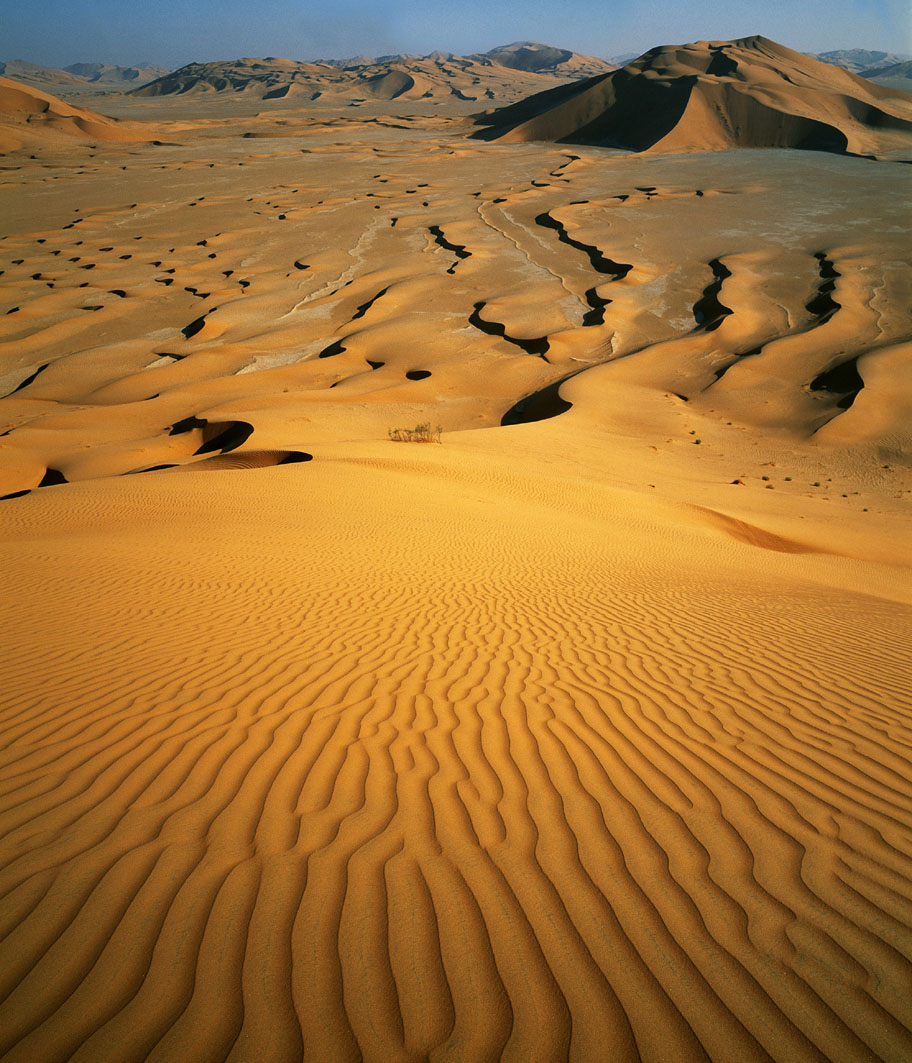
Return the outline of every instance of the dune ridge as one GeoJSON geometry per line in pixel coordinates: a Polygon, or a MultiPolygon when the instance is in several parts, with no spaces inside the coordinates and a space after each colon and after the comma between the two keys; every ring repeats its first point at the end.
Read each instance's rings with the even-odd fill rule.
{"type": "Polygon", "coordinates": [[[478,137],[511,141],[540,140],[608,145],[632,150],[673,153],[741,148],[784,147],[865,154],[908,149],[912,140],[912,100],[907,93],[875,84],[832,64],[822,63],[762,37],[756,36],[733,41],[656,47],[618,71],[556,89],[483,116],[478,137]]]}
{"type": "Polygon", "coordinates": [[[614,69],[610,63],[533,44],[519,51],[509,47],[483,54],[463,57],[439,51],[426,56],[394,56],[346,66],[327,62],[300,62],[281,58],[245,59],[223,62],[190,64],[131,91],[137,97],[210,93],[238,93],[268,99],[282,98],[291,92],[314,99],[361,100],[365,98],[481,102],[513,99],[539,91],[548,85],[614,69]],[[535,58],[524,63],[517,55],[535,58]]]}

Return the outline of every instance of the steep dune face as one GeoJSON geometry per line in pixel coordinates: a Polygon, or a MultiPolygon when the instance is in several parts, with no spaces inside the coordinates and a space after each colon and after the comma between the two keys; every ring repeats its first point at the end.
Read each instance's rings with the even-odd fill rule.
{"type": "Polygon", "coordinates": [[[119,121],[90,110],[70,105],[54,96],[7,78],[0,77],[0,151],[9,151],[62,136],[97,141],[151,140],[153,135],[147,128],[136,123],[119,121]]]}
{"type": "Polygon", "coordinates": [[[609,145],[638,151],[677,152],[716,150],[739,147],[784,147],[861,154],[875,153],[912,147],[912,97],[871,83],[841,68],[821,63],[761,37],[751,37],[738,41],[656,47],[622,69],[492,113],[479,120],[490,127],[476,136],[511,141],[548,140],[609,145]]]}

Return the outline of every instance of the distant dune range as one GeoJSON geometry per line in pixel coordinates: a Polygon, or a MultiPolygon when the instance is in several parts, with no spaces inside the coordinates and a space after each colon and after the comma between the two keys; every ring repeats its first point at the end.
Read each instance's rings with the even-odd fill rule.
{"type": "Polygon", "coordinates": [[[737,41],[658,47],[617,71],[549,91],[486,116],[481,122],[489,127],[477,136],[506,141],[543,140],[607,145],[639,151],[676,152],[719,150],[735,147],[784,147],[871,154],[908,146],[912,137],[912,99],[905,93],[877,85],[836,66],[824,64],[757,35],[737,41]]]}
{"type": "Polygon", "coordinates": [[[94,62],[75,63],[64,69],[51,68],[21,60],[0,61],[0,75],[13,79],[56,94],[85,93],[95,90],[134,87],[168,73],[166,69],[152,66],[126,67],[94,62]]]}
{"type": "Polygon", "coordinates": [[[231,62],[190,64],[133,91],[139,96],[221,92],[243,93],[269,100],[296,94],[303,97],[345,99],[432,99],[454,97],[461,100],[482,101],[531,94],[553,84],[556,79],[565,81],[615,69],[603,61],[529,42],[506,47],[485,55],[462,57],[440,52],[423,57],[400,56],[344,67],[323,63],[305,63],[284,59],[242,59],[231,62]]]}
{"type": "MultiPolygon", "coordinates": [[[[910,500],[912,496],[912,273],[908,235],[909,166],[887,152],[874,160],[836,150],[619,151],[601,146],[471,140],[469,90],[511,93],[536,72],[442,58],[368,66],[366,79],[314,101],[300,66],[230,64],[240,81],[166,96],[110,96],[113,113],[147,117],[137,142],[101,139],[128,127],[15,85],[2,99],[29,145],[5,151],[0,168],[0,1034],[2,1063],[425,1063],[708,1063],[903,1063],[912,1057],[912,758],[910,500]],[[400,442],[423,424],[441,443],[400,442]]],[[[771,99],[768,44],[667,49],[718,71],[690,76],[694,97],[716,82],[728,110],[681,127],[715,147],[739,91],[771,99]]],[[[784,52],[802,106],[854,115],[851,137],[880,137],[881,96],[858,103],[784,52]]],[[[506,50],[520,68],[567,61],[524,43],[506,50]]]]}

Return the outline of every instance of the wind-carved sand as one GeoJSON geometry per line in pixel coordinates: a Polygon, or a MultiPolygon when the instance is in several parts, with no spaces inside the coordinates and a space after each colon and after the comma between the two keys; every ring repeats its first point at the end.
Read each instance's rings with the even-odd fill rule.
{"type": "Polygon", "coordinates": [[[910,763],[908,502],[910,297],[904,164],[814,152],[746,151],[668,156],[553,144],[479,144],[458,114],[379,103],[361,113],[284,104],[261,114],[160,99],[122,102],[121,117],[154,119],[156,141],[6,154],[0,176],[6,233],[0,244],[3,659],[0,686],[0,1055],[8,1061],[243,1060],[904,1060],[912,1054],[912,793],[910,763]],[[389,427],[443,426],[442,445],[390,442],[389,427]]]}

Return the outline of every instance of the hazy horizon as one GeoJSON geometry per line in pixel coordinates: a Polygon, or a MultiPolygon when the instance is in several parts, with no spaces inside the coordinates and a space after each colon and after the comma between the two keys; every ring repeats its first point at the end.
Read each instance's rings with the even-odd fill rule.
{"type": "Polygon", "coordinates": [[[537,0],[491,7],[476,0],[466,0],[457,13],[437,0],[393,0],[382,6],[359,0],[341,0],[329,7],[278,0],[265,0],[254,7],[238,0],[161,0],[153,8],[128,5],[112,0],[58,0],[40,7],[23,7],[10,0],[0,0],[4,60],[23,60],[51,67],[64,67],[79,62],[102,62],[125,66],[145,63],[174,69],[193,61],[206,62],[252,56],[273,56],[301,60],[332,59],[402,53],[426,54],[437,49],[458,54],[477,53],[520,40],[534,40],[601,58],[640,52],[657,45],[702,40],[727,40],[760,33],[798,51],[819,52],[856,48],[904,54],[912,51],[912,22],[904,4],[892,0],[835,0],[786,9],[770,0],[673,4],[665,0],[650,4],[635,0],[614,11],[590,0],[573,3],[537,0]]]}

